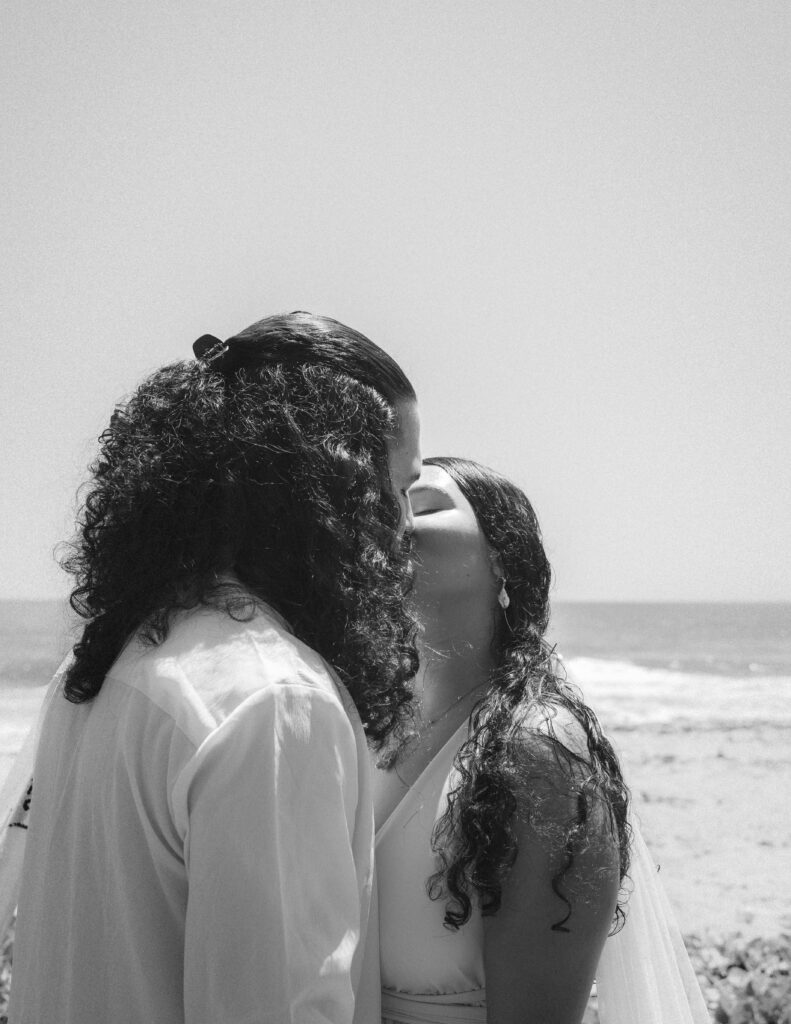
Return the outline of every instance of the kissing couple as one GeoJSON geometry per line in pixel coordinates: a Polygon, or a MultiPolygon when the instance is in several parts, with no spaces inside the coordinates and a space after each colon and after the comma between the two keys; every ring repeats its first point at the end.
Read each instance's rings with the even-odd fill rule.
{"type": "Polygon", "coordinates": [[[396,361],[363,335],[329,318],[300,312],[265,318],[224,342],[206,335],[193,346],[196,357],[158,369],[115,411],[104,431],[65,568],[74,579],[70,605],[83,620],[79,640],[48,688],[42,713],[3,790],[0,812],[0,930],[18,903],[9,1024],[440,1024],[581,1024],[594,978],[604,1024],[698,1024],[709,1019],[655,872],[629,812],[629,795],[616,754],[546,638],[551,574],[535,512],[519,488],[492,470],[458,457],[421,459],[416,392],[396,361]]]}

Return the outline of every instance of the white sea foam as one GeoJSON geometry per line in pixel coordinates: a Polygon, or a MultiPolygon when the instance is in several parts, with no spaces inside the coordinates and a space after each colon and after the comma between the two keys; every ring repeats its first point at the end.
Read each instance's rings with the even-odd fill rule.
{"type": "Polygon", "coordinates": [[[731,728],[762,723],[791,727],[791,676],[761,676],[739,677],[675,671],[671,669],[642,667],[628,662],[579,657],[565,662],[569,678],[579,686],[604,726],[630,728],[645,724],[685,727],[720,727],[731,728]]]}
{"type": "Polygon", "coordinates": [[[34,723],[46,691],[46,687],[5,687],[0,688],[0,756],[13,757],[20,749],[29,729],[34,723]]]}

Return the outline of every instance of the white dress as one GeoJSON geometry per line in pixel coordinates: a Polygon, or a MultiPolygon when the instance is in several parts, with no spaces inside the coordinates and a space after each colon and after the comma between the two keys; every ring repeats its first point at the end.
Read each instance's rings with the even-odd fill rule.
{"type": "Polygon", "coordinates": [[[485,983],[483,960],[483,926],[481,917],[474,913],[468,923],[456,931],[444,927],[445,902],[428,899],[425,882],[437,868],[429,842],[435,823],[445,810],[448,792],[453,780],[452,762],[468,730],[466,721],[438,752],[380,828],[375,839],[379,895],[380,947],[382,977],[382,1012],[384,1020],[407,1024],[455,1021],[486,1022],[485,983]]]}
{"type": "Polygon", "coordinates": [[[266,608],[241,624],[220,611],[201,609],[179,615],[165,642],[155,648],[132,641],[117,659],[96,698],[79,706],[65,700],[56,681],[42,723],[29,816],[8,825],[28,825],[16,932],[10,1014],[11,1024],[150,1024],[232,1024],[318,1022],[366,1024],[379,1017],[378,931],[376,925],[371,774],[364,733],[353,704],[327,663],[293,636],[281,618],[266,608]]]}
{"type": "MultiPolygon", "coordinates": [[[[454,757],[466,735],[466,721],[439,751],[377,832],[376,841],[382,968],[382,1019],[393,1024],[487,1024],[482,918],[476,913],[456,932],[443,926],[445,901],[431,901],[426,894],[426,881],[437,868],[430,844],[434,825],[447,808],[447,794],[455,783],[454,757]]],[[[630,877],[633,889],[627,910],[627,923],[617,935],[607,940],[596,971],[601,1024],[709,1024],[710,1020],[700,990],[654,866],[635,823],[630,877]]]]}

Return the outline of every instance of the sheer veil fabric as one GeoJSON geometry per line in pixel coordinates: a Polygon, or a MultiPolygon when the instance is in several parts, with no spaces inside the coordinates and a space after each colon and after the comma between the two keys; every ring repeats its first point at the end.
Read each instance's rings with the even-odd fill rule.
{"type": "Polygon", "coordinates": [[[711,1020],[679,930],[653,861],[636,823],[632,821],[633,836],[630,874],[632,889],[627,906],[625,924],[621,931],[607,940],[597,968],[597,989],[601,1024],[710,1024],[711,1020]]]}

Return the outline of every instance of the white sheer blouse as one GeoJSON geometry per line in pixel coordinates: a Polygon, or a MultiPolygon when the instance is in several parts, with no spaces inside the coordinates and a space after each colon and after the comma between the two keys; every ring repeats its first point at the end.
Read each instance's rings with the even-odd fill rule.
{"type": "Polygon", "coordinates": [[[348,696],[324,660],[295,638],[281,619],[265,608],[247,623],[204,608],[180,616],[164,644],[151,648],[132,641],[113,666],[98,696],[88,704],[69,704],[56,689],[43,721],[36,762],[16,934],[10,1018],[14,1024],[156,1021],[160,1024],[250,1024],[254,1022],[369,1022],[379,1017],[378,936],[375,919],[371,773],[362,726],[348,696]]]}

